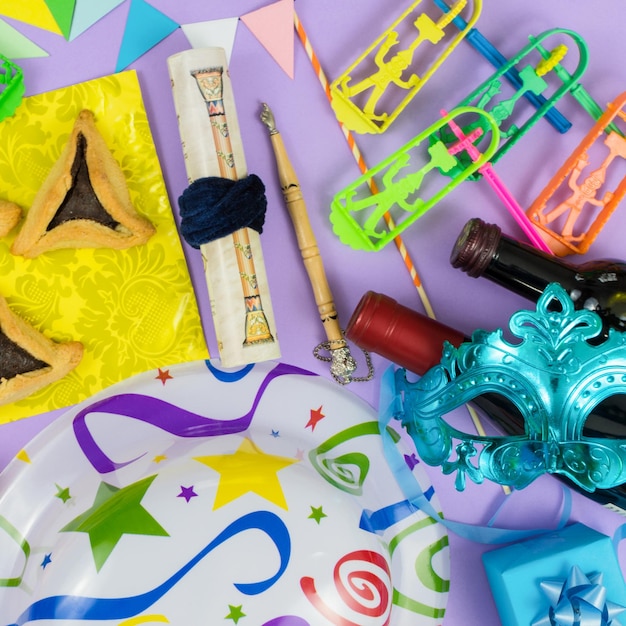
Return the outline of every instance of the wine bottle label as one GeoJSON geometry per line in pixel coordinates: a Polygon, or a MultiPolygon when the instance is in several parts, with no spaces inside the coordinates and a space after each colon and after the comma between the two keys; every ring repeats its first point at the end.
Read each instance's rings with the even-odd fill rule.
{"type": "Polygon", "coordinates": [[[603,507],[624,517],[626,517],[626,510],[623,509],[613,503],[607,503],[603,505],[603,507]]]}

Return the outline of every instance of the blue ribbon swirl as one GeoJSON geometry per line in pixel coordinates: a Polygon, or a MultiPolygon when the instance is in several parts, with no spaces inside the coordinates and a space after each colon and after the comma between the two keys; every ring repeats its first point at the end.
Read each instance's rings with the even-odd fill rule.
{"type": "Polygon", "coordinates": [[[101,598],[66,595],[52,596],[38,600],[25,610],[11,626],[22,626],[27,623],[38,620],[116,620],[127,619],[138,615],[149,608],[171,589],[194,567],[213,550],[230,538],[246,530],[258,529],[267,534],[277,548],[280,559],[279,567],[275,574],[263,581],[252,583],[234,583],[235,588],[247,595],[256,595],[264,592],[277,582],[286,570],[291,555],[291,540],[286,524],[275,514],[268,511],[257,511],[243,516],[233,522],[228,526],[191,560],[156,588],[143,594],[124,598],[101,598]]]}

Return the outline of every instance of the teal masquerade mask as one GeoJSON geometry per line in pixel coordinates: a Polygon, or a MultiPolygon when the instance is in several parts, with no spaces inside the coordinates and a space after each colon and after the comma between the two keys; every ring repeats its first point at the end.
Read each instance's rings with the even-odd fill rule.
{"type": "Polygon", "coordinates": [[[400,408],[395,414],[410,434],[423,461],[430,465],[440,465],[445,474],[456,474],[456,488],[463,490],[466,476],[480,484],[485,478],[497,483],[522,489],[543,473],[561,474],[588,491],[607,489],[626,482],[626,440],[589,437],[582,434],[588,415],[599,403],[613,395],[626,392],[626,334],[612,329],[602,341],[603,326],[600,316],[589,310],[577,311],[564,289],[559,284],[550,284],[539,299],[536,311],[522,310],[512,315],[508,326],[518,342],[505,341],[501,329],[494,332],[475,331],[471,340],[455,348],[446,342],[440,363],[415,382],[409,381],[403,368],[395,371],[395,390],[400,408]],[[525,423],[523,434],[503,437],[482,436],[463,433],[446,422],[442,416],[480,395],[496,393],[517,407],[525,423]]]}

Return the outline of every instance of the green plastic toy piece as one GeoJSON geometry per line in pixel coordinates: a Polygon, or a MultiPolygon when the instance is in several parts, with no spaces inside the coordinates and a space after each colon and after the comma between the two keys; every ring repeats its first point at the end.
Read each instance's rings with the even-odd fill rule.
{"type": "Polygon", "coordinates": [[[13,115],[20,103],[25,91],[22,69],[0,54],[0,121],[13,115]]]}
{"type": "MultiPolygon", "coordinates": [[[[495,119],[500,131],[501,143],[490,162],[495,163],[509,150],[567,93],[574,95],[581,89],[579,80],[586,70],[588,63],[588,50],[585,42],[576,32],[559,27],[545,32],[536,37],[529,37],[530,43],[459,103],[459,107],[474,106],[487,112],[495,119]],[[564,37],[571,41],[578,50],[578,62],[575,70],[571,74],[561,67],[560,61],[568,54],[569,47],[561,43],[548,52],[541,43],[552,37],[561,41],[564,37]],[[524,121],[517,105],[526,93],[544,96],[545,100],[540,107],[530,109],[530,115],[524,121]],[[503,79],[504,75],[513,68],[517,69],[522,85],[508,97],[502,97],[503,88],[506,83],[503,79]],[[532,54],[538,55],[538,62],[532,63],[532,54]],[[552,94],[544,93],[550,88],[550,84],[554,85],[552,94]],[[547,74],[551,74],[551,80],[547,80],[547,74]]],[[[446,144],[456,141],[456,136],[447,129],[431,138],[431,142],[442,141],[446,144]]],[[[470,134],[477,126],[462,128],[464,134],[470,134]]],[[[480,171],[472,176],[473,181],[481,177],[480,171]]],[[[467,162],[460,158],[460,168],[467,162]]],[[[485,124],[483,119],[475,123],[485,124]]],[[[469,160],[467,153],[464,158],[469,160]]]]}
{"type": "Polygon", "coordinates": [[[489,161],[497,148],[500,139],[498,126],[493,117],[482,109],[467,106],[457,108],[440,119],[379,164],[366,172],[333,198],[330,219],[335,233],[343,243],[355,249],[373,251],[380,250],[448,194],[461,183],[489,161]],[[429,142],[429,138],[446,128],[451,120],[456,120],[460,123],[469,121],[487,129],[481,133],[481,141],[488,143],[477,160],[460,167],[457,155],[451,154],[447,146],[441,141],[429,142]],[[452,177],[440,175],[453,171],[457,172],[452,177]]]}
{"type": "MultiPolygon", "coordinates": [[[[592,97],[582,84],[578,83],[570,89],[571,95],[575,98],[581,107],[596,121],[604,114],[604,110],[592,97]]],[[[531,36],[529,38],[531,42],[536,42],[538,50],[550,65],[550,69],[564,82],[571,80],[571,76],[567,70],[560,64],[560,60],[555,63],[551,63],[550,60],[554,55],[554,51],[551,52],[547,50],[531,36]]],[[[623,136],[621,129],[612,122],[607,128],[605,132],[615,132],[623,136]]]]}

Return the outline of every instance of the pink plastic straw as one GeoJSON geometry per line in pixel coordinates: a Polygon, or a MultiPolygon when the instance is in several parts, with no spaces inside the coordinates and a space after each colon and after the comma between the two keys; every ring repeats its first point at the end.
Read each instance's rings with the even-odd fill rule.
{"type": "MultiPolygon", "coordinates": [[[[539,249],[551,255],[555,254],[537,232],[522,208],[503,182],[497,175],[489,161],[478,168],[478,172],[484,176],[533,245],[539,249]]],[[[465,135],[461,128],[451,119],[448,124],[459,140],[455,152],[464,149],[475,163],[482,154],[472,142],[480,134],[480,129],[469,135],[465,135]]],[[[442,117],[448,114],[445,110],[441,110],[442,117]]]]}

